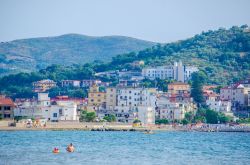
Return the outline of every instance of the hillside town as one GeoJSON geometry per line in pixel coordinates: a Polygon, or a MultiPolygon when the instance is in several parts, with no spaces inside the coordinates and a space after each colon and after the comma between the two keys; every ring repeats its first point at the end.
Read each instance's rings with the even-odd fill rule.
{"type": "MultiPolygon", "coordinates": [[[[199,107],[191,95],[191,87],[188,82],[191,78],[191,74],[200,70],[194,66],[188,66],[182,65],[182,62],[176,62],[172,66],[158,66],[154,68],[144,68],[142,72],[118,71],[96,73],[100,76],[117,76],[120,82],[115,86],[111,86],[112,82],[104,82],[98,79],[74,80],[62,80],[59,84],[52,80],[46,79],[38,81],[32,83],[33,87],[33,91],[37,93],[37,96],[32,98],[18,98],[13,100],[3,95],[0,98],[0,113],[3,120],[33,120],[47,122],[56,122],[65,121],[78,122],[84,120],[83,115],[87,113],[93,113],[94,115],[92,122],[100,122],[107,121],[111,116],[113,122],[121,123],[134,124],[138,122],[140,126],[152,126],[159,121],[169,121],[166,123],[181,123],[186,117],[187,113],[195,115],[199,107]],[[65,95],[61,95],[51,98],[48,91],[56,86],[82,88],[86,88],[88,93],[86,98],[72,98],[65,95]],[[156,88],[146,88],[140,83],[145,79],[168,79],[174,81],[167,84],[168,91],[164,92],[156,88]]],[[[250,106],[250,77],[246,79],[227,86],[223,87],[216,91],[217,86],[213,85],[204,85],[202,89],[205,104],[212,110],[230,117],[235,121],[241,116],[249,117],[249,113],[246,109],[250,106]]]]}

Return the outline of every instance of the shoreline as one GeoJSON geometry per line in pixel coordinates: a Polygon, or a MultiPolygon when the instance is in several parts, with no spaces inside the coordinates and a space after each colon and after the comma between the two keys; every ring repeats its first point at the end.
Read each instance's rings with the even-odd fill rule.
{"type": "Polygon", "coordinates": [[[89,131],[108,132],[145,132],[149,130],[151,130],[154,132],[162,131],[167,132],[209,132],[213,133],[220,132],[237,132],[250,133],[250,130],[228,129],[226,130],[210,130],[192,129],[188,129],[170,128],[172,129],[164,128],[149,128],[145,127],[135,128],[111,128],[113,127],[107,128],[66,128],[55,128],[57,127],[51,128],[30,128],[4,127],[0,127],[0,132],[3,131],[89,131]]]}
{"type": "Polygon", "coordinates": [[[10,126],[11,121],[7,121],[3,122],[4,121],[0,122],[0,131],[123,131],[125,132],[130,131],[145,132],[150,130],[155,131],[167,131],[190,132],[249,132],[250,134],[250,126],[248,125],[237,125],[233,126],[218,124],[206,124],[198,126],[182,125],[153,125],[135,126],[131,125],[133,124],[119,123],[113,123],[83,122],[47,122],[46,126],[38,125],[26,125],[28,124],[22,122],[18,123],[14,124],[16,125],[10,126]]]}

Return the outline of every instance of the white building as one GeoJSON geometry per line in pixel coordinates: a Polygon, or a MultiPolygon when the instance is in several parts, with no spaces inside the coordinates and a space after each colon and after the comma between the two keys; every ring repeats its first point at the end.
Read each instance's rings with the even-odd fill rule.
{"type": "Polygon", "coordinates": [[[221,112],[226,113],[231,112],[231,105],[232,107],[231,101],[227,101],[215,100],[206,100],[206,104],[210,107],[209,108],[218,112],[221,112]]]}
{"type": "Polygon", "coordinates": [[[152,115],[153,112],[155,114],[156,89],[141,88],[125,87],[124,87],[121,87],[117,88],[107,88],[106,93],[106,109],[99,109],[97,112],[98,117],[102,117],[106,115],[113,114],[116,116],[118,122],[124,122],[131,123],[137,118],[142,121],[143,124],[153,124],[155,120],[155,115],[152,115]]]}
{"type": "Polygon", "coordinates": [[[184,71],[185,72],[184,75],[184,81],[186,82],[191,79],[191,77],[192,73],[200,71],[199,70],[197,67],[193,66],[185,66],[184,71]]]}
{"type": "Polygon", "coordinates": [[[157,102],[156,102],[158,113],[159,113],[157,117],[161,119],[167,119],[171,121],[184,119],[186,113],[189,112],[195,112],[196,108],[195,104],[189,101],[174,101],[172,102],[170,97],[166,95],[161,95],[157,97],[157,102]]]}
{"type": "Polygon", "coordinates": [[[133,108],[140,106],[153,106],[155,107],[156,98],[155,93],[151,90],[147,88],[134,88],[127,87],[123,88],[117,89],[117,106],[127,106],[133,108]]]}
{"type": "Polygon", "coordinates": [[[49,113],[50,120],[55,121],[60,121],[65,120],[72,121],[77,120],[79,119],[77,115],[77,104],[72,101],[57,101],[54,106],[53,104],[50,108],[50,115],[49,113]]]}
{"type": "Polygon", "coordinates": [[[146,125],[150,125],[155,124],[155,107],[149,106],[138,106],[138,118],[141,122],[142,124],[146,125]]]}
{"type": "Polygon", "coordinates": [[[62,80],[61,82],[61,86],[64,87],[80,87],[80,81],[78,80],[62,80]]]}
{"type": "Polygon", "coordinates": [[[155,78],[164,79],[174,79],[174,71],[173,66],[159,66],[161,67],[151,68],[146,68],[142,69],[142,74],[143,76],[152,80],[157,79],[155,78]]]}
{"type": "Polygon", "coordinates": [[[175,62],[173,66],[162,66],[151,68],[146,68],[142,69],[142,75],[146,78],[153,80],[157,78],[162,79],[173,79],[177,81],[184,82],[188,81],[191,77],[191,74],[198,71],[198,68],[193,66],[184,66],[181,61],[179,62],[175,62]]]}
{"type": "Polygon", "coordinates": [[[77,104],[73,101],[53,101],[51,102],[49,96],[48,98],[48,93],[38,93],[38,99],[33,99],[20,101],[16,102],[16,107],[14,110],[14,116],[33,118],[40,119],[46,119],[50,121],[71,120],[78,120],[77,111],[77,104]]]}

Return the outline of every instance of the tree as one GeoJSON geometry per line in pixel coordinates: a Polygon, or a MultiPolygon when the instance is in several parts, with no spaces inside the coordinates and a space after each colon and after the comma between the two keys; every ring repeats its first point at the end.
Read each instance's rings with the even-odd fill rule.
{"type": "Polygon", "coordinates": [[[140,123],[142,122],[138,119],[136,119],[132,122],[135,124],[136,123],[140,123]]]}
{"type": "Polygon", "coordinates": [[[206,117],[205,115],[206,119],[206,122],[210,124],[218,124],[219,120],[219,117],[218,112],[214,111],[215,110],[206,109],[206,117]]]}
{"type": "Polygon", "coordinates": [[[92,112],[82,111],[80,117],[80,121],[93,122],[96,117],[96,116],[95,112],[92,112]]]}
{"type": "Polygon", "coordinates": [[[169,120],[167,119],[159,119],[155,121],[155,124],[169,124],[169,120]]]}
{"type": "Polygon", "coordinates": [[[191,123],[186,119],[184,119],[180,122],[184,125],[188,125],[186,124],[191,123]]]}
{"type": "Polygon", "coordinates": [[[189,123],[191,123],[194,117],[194,114],[192,112],[188,112],[186,113],[185,114],[185,118],[184,119],[189,123]]]}
{"type": "Polygon", "coordinates": [[[197,103],[199,107],[205,105],[205,100],[203,96],[203,85],[205,82],[206,77],[204,73],[202,72],[196,72],[192,74],[192,82],[191,91],[191,95],[196,103],[197,103]]]}
{"type": "Polygon", "coordinates": [[[111,114],[109,115],[104,117],[103,119],[109,122],[115,122],[116,120],[116,119],[115,115],[111,114]]]}

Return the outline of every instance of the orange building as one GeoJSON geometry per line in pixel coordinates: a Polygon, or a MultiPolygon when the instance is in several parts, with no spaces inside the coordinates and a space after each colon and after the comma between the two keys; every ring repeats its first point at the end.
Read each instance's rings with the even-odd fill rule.
{"type": "Polygon", "coordinates": [[[172,94],[182,94],[189,93],[190,91],[190,85],[182,82],[176,82],[168,84],[168,92],[172,94]]]}

